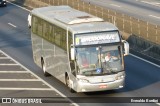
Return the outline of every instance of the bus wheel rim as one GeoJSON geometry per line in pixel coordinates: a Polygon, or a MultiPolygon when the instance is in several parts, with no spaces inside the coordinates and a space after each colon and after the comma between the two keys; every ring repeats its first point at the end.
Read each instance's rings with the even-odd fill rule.
{"type": "Polygon", "coordinates": [[[45,74],[46,69],[44,63],[43,64],[43,70],[45,74]]]}
{"type": "Polygon", "coordinates": [[[70,87],[69,84],[70,84],[69,81],[69,77],[67,75],[67,86],[70,87]]]}

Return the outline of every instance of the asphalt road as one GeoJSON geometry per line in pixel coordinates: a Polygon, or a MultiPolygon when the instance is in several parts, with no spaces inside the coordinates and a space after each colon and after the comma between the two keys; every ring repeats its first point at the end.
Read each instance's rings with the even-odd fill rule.
{"type": "Polygon", "coordinates": [[[117,11],[118,12],[126,14],[129,16],[131,16],[142,20],[149,21],[147,22],[152,23],[156,25],[160,25],[160,0],[80,0],[82,1],[97,5],[101,6],[102,7],[117,11]]]}
{"type": "MultiPolygon", "coordinates": [[[[34,63],[32,56],[32,49],[31,44],[30,31],[27,26],[27,16],[29,12],[20,8],[17,7],[10,4],[7,5],[9,6],[2,8],[0,8],[0,49],[27,68],[29,70],[36,74],[39,78],[45,81],[53,87],[59,90],[59,92],[60,92],[68,97],[83,97],[87,97],[86,101],[85,99],[80,100],[80,101],[79,105],[88,106],[117,106],[117,105],[116,103],[94,103],[96,102],[98,98],[102,97],[103,99],[107,99],[107,97],[156,97],[160,97],[160,91],[159,93],[160,85],[160,67],[153,65],[135,57],[130,55],[131,56],[125,57],[126,78],[125,87],[122,89],[111,91],[98,92],[90,93],[70,93],[67,87],[53,77],[44,77],[43,74],[42,70],[34,63]],[[87,99],[88,99],[89,98],[90,103],[88,103],[87,99]],[[96,98],[91,98],[91,97],[95,97],[96,98]]],[[[139,106],[137,105],[144,106],[160,106],[160,104],[154,103],[119,103],[118,106],[139,106]]],[[[12,95],[12,92],[8,91],[7,93],[0,92],[0,96],[4,96],[5,95],[9,96],[12,95]]],[[[41,98],[44,94],[45,97],[49,94],[45,93],[41,93],[41,98]]],[[[22,93],[16,93],[20,96],[26,96],[22,93]]],[[[39,94],[34,92],[34,96],[38,96],[39,94]]],[[[54,96],[51,92],[49,96],[54,96]]]]}

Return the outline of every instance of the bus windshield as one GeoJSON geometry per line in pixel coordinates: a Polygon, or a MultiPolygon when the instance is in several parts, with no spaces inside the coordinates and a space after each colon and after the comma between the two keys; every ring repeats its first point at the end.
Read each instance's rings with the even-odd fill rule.
{"type": "Polygon", "coordinates": [[[122,53],[121,46],[103,46],[91,47],[85,46],[87,47],[76,48],[76,58],[78,74],[81,75],[97,75],[112,74],[116,73],[120,71],[124,70],[122,58],[122,53]]]}

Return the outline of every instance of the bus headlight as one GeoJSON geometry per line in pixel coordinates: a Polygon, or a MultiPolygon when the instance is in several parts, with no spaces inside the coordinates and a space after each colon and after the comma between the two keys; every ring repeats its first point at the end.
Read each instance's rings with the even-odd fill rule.
{"type": "Polygon", "coordinates": [[[117,80],[124,79],[124,75],[118,75],[118,77],[117,75],[115,79],[117,80]]]}
{"type": "Polygon", "coordinates": [[[84,83],[89,83],[89,81],[85,79],[79,79],[79,82],[84,83]]]}

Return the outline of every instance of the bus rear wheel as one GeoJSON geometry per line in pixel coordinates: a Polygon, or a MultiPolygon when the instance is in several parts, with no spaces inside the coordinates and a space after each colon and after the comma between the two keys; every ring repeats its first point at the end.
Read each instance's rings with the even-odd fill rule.
{"type": "Polygon", "coordinates": [[[31,26],[28,21],[28,28],[31,28],[31,26]]]}
{"type": "Polygon", "coordinates": [[[42,69],[44,73],[45,78],[46,77],[51,76],[47,71],[46,73],[46,68],[45,63],[42,59],[41,63],[42,65],[42,69]]]}
{"type": "Polygon", "coordinates": [[[76,91],[71,88],[70,85],[70,80],[68,74],[65,79],[66,80],[66,84],[69,89],[71,93],[76,93],[76,91]]]}

